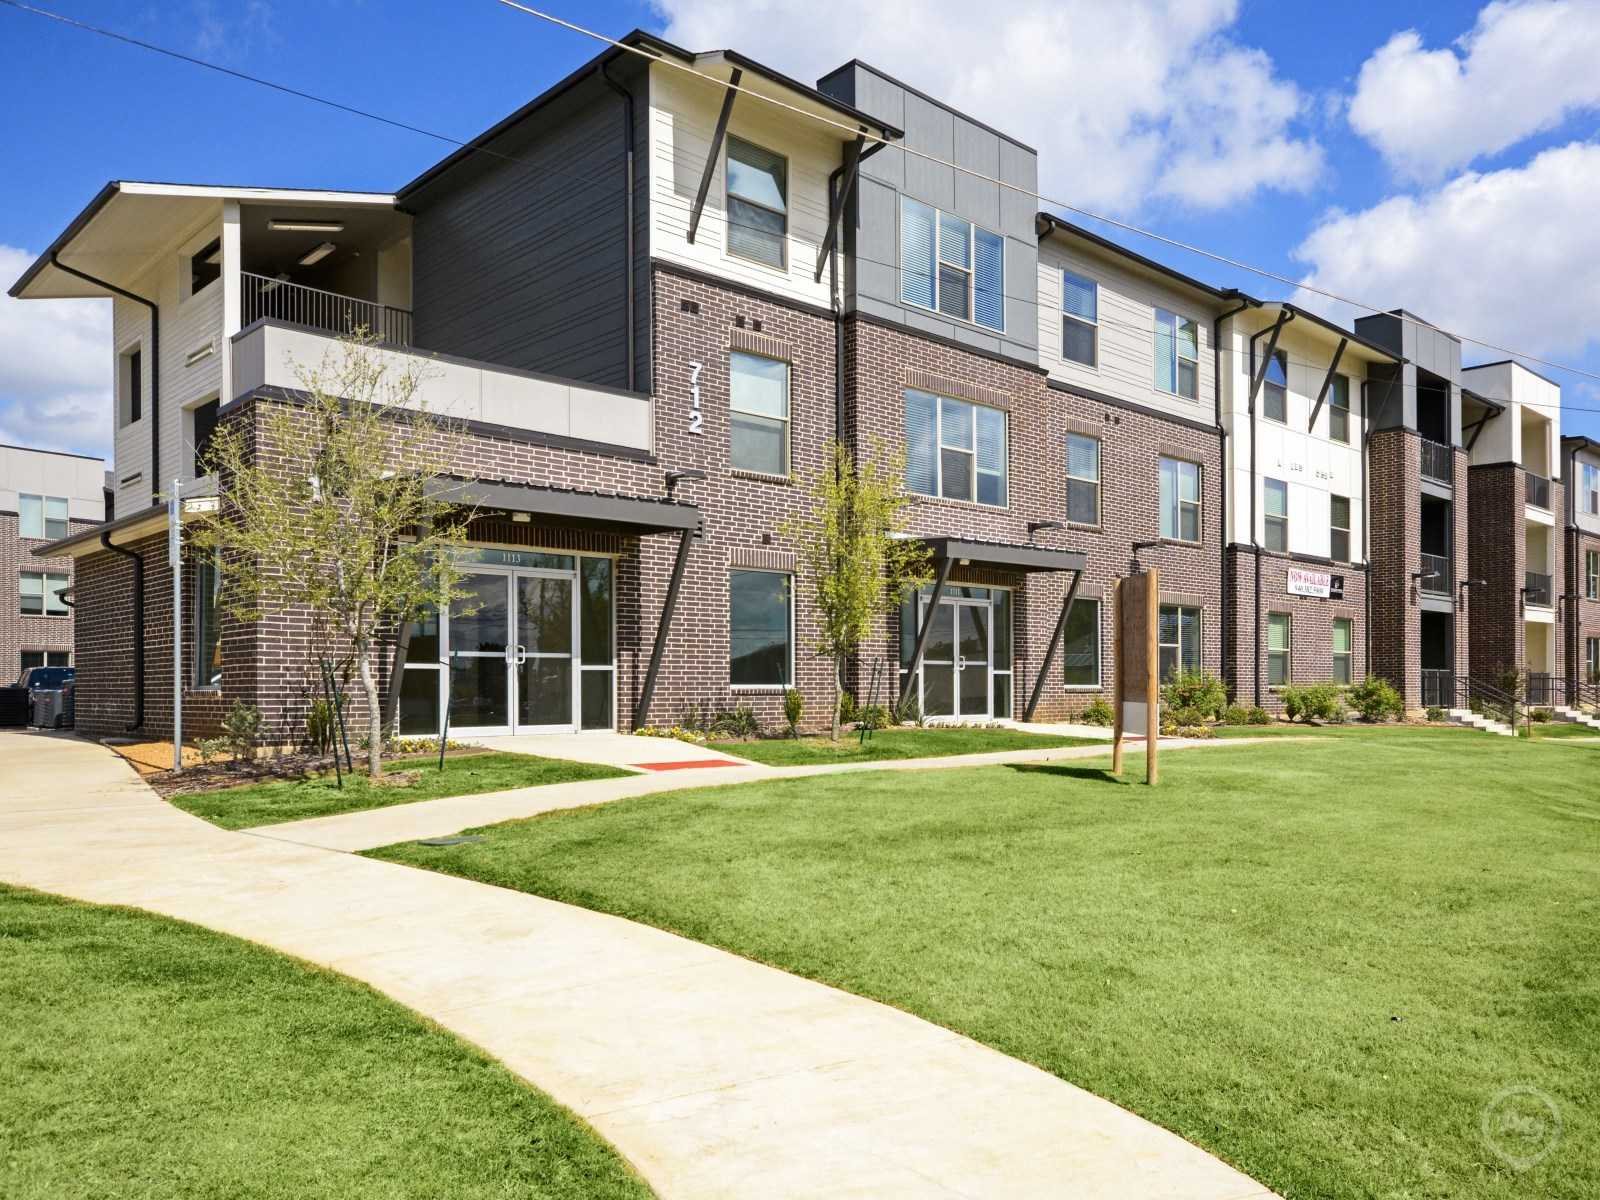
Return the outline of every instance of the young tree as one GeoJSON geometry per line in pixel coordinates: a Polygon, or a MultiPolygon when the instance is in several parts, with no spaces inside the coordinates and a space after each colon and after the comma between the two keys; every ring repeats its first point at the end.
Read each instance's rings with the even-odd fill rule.
{"type": "Polygon", "coordinates": [[[783,532],[797,544],[821,628],[815,645],[817,655],[834,661],[834,688],[831,737],[839,738],[845,664],[871,633],[875,620],[897,609],[904,599],[931,579],[928,550],[921,542],[903,537],[903,518],[908,499],[903,487],[904,455],[886,456],[881,443],[874,443],[872,454],[858,466],[845,445],[830,440],[825,464],[809,487],[813,503],[807,513],[784,523],[783,532]]]}
{"type": "Polygon", "coordinates": [[[369,776],[379,775],[383,733],[375,654],[384,633],[458,596],[455,552],[465,540],[465,515],[444,480],[457,431],[418,402],[421,372],[414,360],[402,368],[358,333],[313,366],[297,368],[303,397],[282,401],[259,401],[257,420],[220,426],[209,448],[207,466],[218,475],[221,504],[198,527],[194,543],[221,556],[221,606],[238,619],[255,622],[266,612],[301,605],[310,610],[314,628],[354,665],[367,710],[369,776]]]}

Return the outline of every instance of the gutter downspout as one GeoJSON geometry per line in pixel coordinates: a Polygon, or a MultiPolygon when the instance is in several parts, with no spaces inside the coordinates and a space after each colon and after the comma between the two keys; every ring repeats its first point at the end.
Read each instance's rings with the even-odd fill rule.
{"type": "Polygon", "coordinates": [[[1296,315],[1292,309],[1281,308],[1279,318],[1274,324],[1253,334],[1249,340],[1249,361],[1252,383],[1248,404],[1251,438],[1249,462],[1250,488],[1250,537],[1254,555],[1254,598],[1253,629],[1254,655],[1253,702],[1256,707],[1261,707],[1261,629],[1260,622],[1262,597],[1261,580],[1261,557],[1263,550],[1257,534],[1257,463],[1258,419],[1257,398],[1260,387],[1264,386],[1265,362],[1259,379],[1256,378],[1256,346],[1259,338],[1268,334],[1272,335],[1269,345],[1274,350],[1282,328],[1294,319],[1296,315]]]}
{"type": "Polygon", "coordinates": [[[134,718],[124,729],[130,733],[142,729],[145,720],[144,683],[144,610],[145,606],[144,563],[142,555],[111,542],[110,530],[101,530],[100,543],[107,550],[131,560],[133,568],[133,598],[132,643],[134,687],[134,718]]]}
{"type": "MultiPolygon", "coordinates": [[[[834,314],[835,352],[835,439],[842,444],[845,439],[845,396],[844,299],[841,293],[840,258],[848,214],[840,210],[840,185],[848,165],[842,162],[828,176],[828,199],[830,219],[839,222],[839,236],[835,238],[829,258],[830,305],[834,314]]],[[[886,146],[886,142],[878,141],[861,151],[856,159],[856,170],[859,176],[861,164],[886,146]]]]}
{"type": "Polygon", "coordinates": [[[150,419],[151,462],[150,489],[152,505],[159,502],[160,459],[160,375],[159,307],[157,303],[62,263],[56,252],[51,252],[50,263],[63,272],[102,288],[131,301],[145,306],[150,312],[150,419]]]}
{"type": "Polygon", "coordinates": [[[1221,377],[1221,330],[1223,323],[1258,303],[1240,293],[1234,293],[1242,298],[1239,305],[1220,314],[1213,321],[1213,373],[1215,418],[1218,434],[1221,467],[1220,500],[1222,532],[1220,540],[1221,621],[1221,649],[1223,673],[1225,679],[1229,674],[1231,627],[1231,616],[1229,608],[1228,569],[1228,549],[1230,538],[1228,514],[1228,487],[1230,473],[1227,449],[1227,430],[1223,421],[1221,377]]]}
{"type": "Polygon", "coordinates": [[[634,98],[630,90],[610,76],[607,62],[598,66],[597,73],[605,84],[623,100],[625,125],[624,136],[626,172],[625,229],[626,258],[625,275],[626,297],[626,318],[625,325],[627,364],[626,369],[627,389],[637,391],[636,331],[637,321],[636,304],[635,187],[635,121],[634,98]]]}
{"type": "MultiPolygon", "coordinates": [[[[1362,432],[1362,447],[1360,455],[1363,510],[1361,515],[1362,529],[1362,559],[1365,571],[1364,597],[1364,677],[1372,676],[1372,598],[1374,574],[1370,560],[1369,532],[1371,508],[1368,475],[1368,444],[1370,436],[1364,428],[1362,432]]],[[[1367,425],[1369,380],[1362,378],[1360,391],[1363,425],[1367,425]]],[[[1451,633],[1453,642],[1456,634],[1455,621],[1457,617],[1453,615],[1451,633]]],[[[1454,657],[1452,645],[1452,663],[1454,657]]]]}

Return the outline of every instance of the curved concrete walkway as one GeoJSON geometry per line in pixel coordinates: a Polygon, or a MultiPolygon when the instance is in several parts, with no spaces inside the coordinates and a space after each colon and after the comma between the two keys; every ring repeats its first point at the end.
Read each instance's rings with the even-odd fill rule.
{"type": "Polygon", "coordinates": [[[1256,1200],[1272,1193],[1181,1139],[1054,1077],[900,1012],[644,926],[470,881],[211,826],[160,801],[111,751],[70,737],[0,733],[0,880],[95,902],[132,905],[240,936],[363,980],[480,1046],[593,1124],[664,1197],[1114,1197],[1118,1200],[1256,1200]]]}

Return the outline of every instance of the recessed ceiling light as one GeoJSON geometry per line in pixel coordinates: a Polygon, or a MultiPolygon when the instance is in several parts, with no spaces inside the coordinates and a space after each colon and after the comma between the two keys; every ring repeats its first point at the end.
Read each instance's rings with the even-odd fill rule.
{"type": "Polygon", "coordinates": [[[337,233],[344,231],[344,223],[337,221],[296,220],[288,219],[268,219],[268,229],[274,231],[330,233],[337,233]]]}
{"type": "Polygon", "coordinates": [[[310,250],[298,260],[300,266],[312,266],[334,252],[337,248],[335,244],[330,242],[323,242],[310,250]]]}

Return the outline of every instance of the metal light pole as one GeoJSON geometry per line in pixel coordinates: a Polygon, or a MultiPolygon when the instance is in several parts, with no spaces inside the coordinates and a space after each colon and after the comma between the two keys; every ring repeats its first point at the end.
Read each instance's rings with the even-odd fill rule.
{"type": "Polygon", "coordinates": [[[174,479],[168,503],[169,531],[168,548],[172,579],[173,612],[172,621],[173,647],[173,771],[178,774],[182,769],[182,606],[181,481],[174,479]]]}

